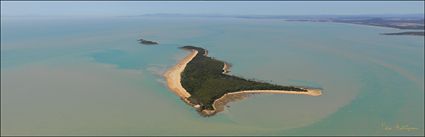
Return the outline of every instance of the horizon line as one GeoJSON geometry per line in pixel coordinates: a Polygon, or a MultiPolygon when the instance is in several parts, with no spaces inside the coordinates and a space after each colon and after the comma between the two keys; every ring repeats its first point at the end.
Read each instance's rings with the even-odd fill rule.
{"type": "Polygon", "coordinates": [[[88,17],[92,16],[115,17],[126,17],[145,16],[151,16],[172,15],[176,15],[197,16],[226,16],[230,17],[235,16],[402,16],[411,15],[409,16],[416,15],[425,15],[425,13],[384,13],[376,14],[378,13],[364,14],[230,14],[210,13],[203,13],[199,14],[195,13],[146,13],[144,14],[137,14],[129,15],[131,14],[123,15],[69,15],[71,14],[65,15],[38,15],[34,14],[32,15],[28,14],[16,15],[6,15],[2,14],[1,17],[68,17],[75,16],[88,17]]]}

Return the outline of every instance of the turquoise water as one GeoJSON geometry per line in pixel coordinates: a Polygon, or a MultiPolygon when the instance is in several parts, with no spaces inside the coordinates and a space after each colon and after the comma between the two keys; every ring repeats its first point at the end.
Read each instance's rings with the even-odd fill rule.
{"type": "Polygon", "coordinates": [[[1,37],[1,127],[2,135],[176,135],[359,135],[423,135],[424,95],[424,38],[415,36],[385,36],[378,33],[400,31],[396,29],[346,24],[297,22],[287,22],[280,20],[272,20],[204,18],[95,18],[88,19],[73,18],[1,18],[1,37]],[[213,117],[205,118],[200,116],[171,92],[167,88],[161,74],[188,53],[177,48],[186,45],[202,46],[210,51],[208,55],[232,63],[231,74],[281,84],[318,87],[323,88],[325,93],[319,97],[312,97],[292,95],[257,95],[241,101],[230,103],[226,111],[213,117]],[[139,45],[136,40],[141,37],[161,42],[159,46],[147,46],[139,45]],[[415,128],[411,130],[396,128],[398,126],[415,128]]]}

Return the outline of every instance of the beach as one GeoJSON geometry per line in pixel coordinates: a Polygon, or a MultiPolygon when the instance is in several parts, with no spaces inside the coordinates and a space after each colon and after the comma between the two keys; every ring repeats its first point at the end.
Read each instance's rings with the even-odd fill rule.
{"type": "Polygon", "coordinates": [[[304,92],[291,91],[281,90],[250,90],[234,92],[228,93],[224,95],[218,99],[214,101],[213,106],[214,110],[203,110],[202,113],[204,115],[212,115],[216,113],[224,111],[224,106],[229,103],[235,101],[243,99],[249,96],[249,95],[260,94],[286,94],[299,95],[314,96],[318,96],[322,95],[322,93],[320,89],[305,89],[308,91],[304,92]]]}
{"type": "Polygon", "coordinates": [[[181,84],[181,74],[185,68],[188,62],[189,62],[197,55],[198,51],[194,50],[191,50],[191,53],[174,66],[168,70],[164,73],[164,76],[166,80],[168,88],[175,93],[180,97],[183,99],[185,99],[191,96],[183,87],[181,84]]]}

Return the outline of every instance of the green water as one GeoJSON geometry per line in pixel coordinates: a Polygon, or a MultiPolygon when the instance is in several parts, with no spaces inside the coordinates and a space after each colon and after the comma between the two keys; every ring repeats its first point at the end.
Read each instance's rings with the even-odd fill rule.
{"type": "Polygon", "coordinates": [[[1,135],[347,135],[424,135],[424,105],[424,38],[416,36],[385,36],[378,33],[399,31],[397,29],[330,23],[287,22],[280,20],[233,19],[225,18],[94,18],[90,19],[38,18],[2,18],[1,27],[1,135]],[[209,55],[232,64],[231,74],[280,84],[319,87],[324,89],[322,96],[314,97],[291,95],[257,95],[241,101],[230,103],[226,110],[213,117],[205,118],[200,116],[171,92],[167,88],[161,74],[188,53],[177,48],[185,45],[201,46],[209,50],[209,55]],[[136,40],[141,36],[150,40],[159,41],[159,46],[147,46],[139,45],[136,40]],[[398,125],[415,129],[409,131],[394,127],[398,125]]]}

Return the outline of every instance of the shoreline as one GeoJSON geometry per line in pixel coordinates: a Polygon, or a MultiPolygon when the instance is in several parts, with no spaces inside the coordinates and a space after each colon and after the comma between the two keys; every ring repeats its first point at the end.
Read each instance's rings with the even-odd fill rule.
{"type": "MultiPolygon", "coordinates": [[[[318,96],[322,95],[321,91],[320,89],[302,88],[308,91],[302,92],[298,91],[276,90],[247,90],[227,93],[222,96],[214,101],[212,107],[213,105],[213,110],[205,109],[201,111],[200,105],[192,103],[189,99],[191,96],[181,84],[181,74],[184,70],[187,64],[198,54],[197,50],[192,49],[190,54],[184,58],[175,65],[166,71],[163,75],[166,79],[168,88],[177,95],[187,104],[193,107],[203,116],[211,116],[219,112],[224,111],[224,106],[230,102],[243,99],[250,95],[259,94],[286,94],[301,95],[314,96],[318,96]]],[[[230,64],[224,63],[223,70],[223,74],[230,75],[226,73],[228,73],[231,66],[230,64]]],[[[204,56],[208,55],[205,51],[204,56]]]]}
{"type": "Polygon", "coordinates": [[[228,103],[243,99],[251,95],[260,94],[282,94],[299,95],[314,96],[318,96],[322,95],[322,93],[320,89],[313,89],[303,88],[307,90],[306,92],[289,91],[285,90],[249,90],[227,93],[221,97],[215,100],[213,104],[213,110],[204,110],[203,109],[202,114],[208,116],[216,114],[216,113],[224,111],[224,105],[225,107],[228,103]]]}
{"type": "Polygon", "coordinates": [[[388,26],[373,25],[369,24],[354,23],[348,22],[329,21],[321,21],[305,20],[306,21],[300,20],[286,20],[284,21],[291,22],[304,22],[321,23],[330,23],[341,24],[345,24],[359,26],[371,27],[375,28],[386,29],[394,29],[399,31],[402,30],[423,31],[423,29],[414,29],[400,28],[388,26]]]}
{"type": "MultiPolygon", "coordinates": [[[[188,62],[190,62],[198,53],[198,51],[194,50],[192,50],[191,53],[184,58],[175,65],[166,71],[163,75],[165,77],[167,84],[168,88],[173,92],[183,99],[183,100],[188,101],[187,98],[189,98],[191,95],[185,90],[181,84],[181,74],[184,70],[188,62]]],[[[189,103],[191,102],[186,102],[189,103]]]]}

